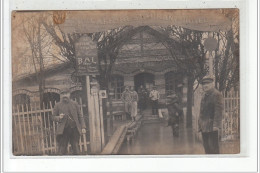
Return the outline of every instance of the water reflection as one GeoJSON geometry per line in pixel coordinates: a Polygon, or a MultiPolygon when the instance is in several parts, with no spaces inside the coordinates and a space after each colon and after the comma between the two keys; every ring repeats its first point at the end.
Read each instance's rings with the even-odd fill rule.
{"type": "Polygon", "coordinates": [[[166,127],[164,123],[153,123],[151,124],[143,124],[135,138],[129,142],[126,141],[122,146],[120,152],[117,154],[134,154],[150,155],[181,154],[205,154],[201,143],[195,140],[194,135],[191,129],[184,128],[183,125],[180,129],[180,137],[173,137],[171,127],[166,127]]]}

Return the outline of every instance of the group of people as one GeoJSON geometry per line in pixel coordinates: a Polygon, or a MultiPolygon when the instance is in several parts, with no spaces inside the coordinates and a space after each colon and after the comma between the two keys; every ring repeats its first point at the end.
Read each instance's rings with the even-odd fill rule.
{"type": "MultiPolygon", "coordinates": [[[[61,92],[61,101],[55,105],[52,116],[51,117],[53,121],[58,122],[58,125],[56,133],[58,146],[58,154],[65,155],[67,151],[67,147],[69,142],[71,143],[73,154],[76,155],[80,153],[79,146],[79,142],[80,134],[86,133],[86,125],[83,116],[77,103],[71,100],[70,99],[70,93],[68,89],[61,92]]],[[[219,154],[219,134],[221,127],[223,104],[222,94],[214,88],[213,82],[213,78],[209,77],[204,77],[201,83],[204,94],[201,101],[199,121],[198,120],[199,130],[202,134],[203,144],[206,154],[219,154]]],[[[138,93],[131,87],[126,86],[121,98],[125,104],[125,112],[127,117],[135,121],[136,119],[138,109],[137,106],[139,102],[141,109],[145,108],[147,92],[143,87],[139,87],[138,93]]],[[[169,117],[168,125],[172,126],[174,136],[179,136],[178,126],[180,117],[182,116],[183,112],[178,96],[174,93],[167,96],[167,108],[169,113],[169,117]]],[[[158,103],[160,95],[155,86],[149,94],[149,97],[152,104],[152,114],[158,114],[158,103]]]]}
{"type": "Polygon", "coordinates": [[[122,97],[121,98],[124,103],[125,107],[125,115],[127,119],[132,119],[134,122],[136,119],[136,117],[138,112],[137,103],[138,105],[138,100],[139,100],[137,92],[135,91],[133,87],[126,86],[125,89],[126,90],[122,93],[122,97]]]}
{"type": "Polygon", "coordinates": [[[121,100],[124,102],[125,106],[125,115],[128,119],[132,119],[134,122],[136,119],[136,118],[138,111],[138,107],[142,115],[144,109],[146,108],[148,100],[148,95],[149,97],[151,102],[152,108],[152,115],[158,115],[158,104],[160,96],[159,92],[156,90],[156,86],[153,86],[153,88],[150,92],[150,93],[141,85],[138,90],[137,93],[134,89],[134,87],[125,86],[125,90],[122,94],[121,100]]]}

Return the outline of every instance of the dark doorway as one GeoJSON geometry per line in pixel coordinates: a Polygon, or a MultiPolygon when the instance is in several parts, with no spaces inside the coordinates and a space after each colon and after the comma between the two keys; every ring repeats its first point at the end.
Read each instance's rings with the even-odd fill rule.
{"type": "Polygon", "coordinates": [[[153,74],[149,73],[140,73],[134,76],[134,81],[135,89],[137,92],[139,96],[139,100],[138,107],[140,110],[146,110],[151,108],[151,103],[149,98],[149,94],[153,87],[155,83],[154,78],[155,78],[153,74]],[[140,88],[142,85],[144,90],[143,90],[140,88]]]}
{"type": "Polygon", "coordinates": [[[150,91],[151,90],[153,85],[154,85],[154,75],[150,73],[140,73],[134,76],[134,80],[135,90],[138,91],[138,89],[139,89],[141,85],[148,91],[150,91]]]}

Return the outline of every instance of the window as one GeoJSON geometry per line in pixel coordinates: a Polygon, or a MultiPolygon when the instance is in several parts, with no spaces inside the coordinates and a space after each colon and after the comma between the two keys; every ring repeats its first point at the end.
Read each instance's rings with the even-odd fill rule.
{"type": "Polygon", "coordinates": [[[28,95],[24,94],[19,94],[14,96],[13,97],[13,105],[17,107],[18,105],[19,107],[19,111],[22,111],[22,106],[24,111],[26,111],[28,106],[28,110],[30,107],[30,97],[28,95]]]}
{"type": "Polygon", "coordinates": [[[112,75],[111,82],[111,88],[114,89],[114,99],[121,99],[122,94],[124,90],[124,80],[123,76],[115,75],[113,77],[112,75]]]}

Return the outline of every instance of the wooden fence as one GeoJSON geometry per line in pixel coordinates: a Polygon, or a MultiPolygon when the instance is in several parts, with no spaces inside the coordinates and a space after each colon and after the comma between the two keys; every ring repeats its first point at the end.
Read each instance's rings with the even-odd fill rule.
{"type": "MultiPolygon", "coordinates": [[[[51,121],[50,116],[52,113],[52,103],[48,108],[45,104],[43,109],[39,109],[39,105],[38,107],[35,103],[34,105],[18,105],[15,107],[13,107],[12,120],[12,146],[14,155],[53,155],[57,154],[57,144],[56,139],[55,132],[57,128],[57,123],[51,121]]],[[[79,144],[80,150],[82,154],[87,154],[87,144],[89,144],[86,139],[86,134],[80,136],[79,144]]],[[[82,102],[80,99],[80,107],[83,115],[83,109],[82,102]]],[[[68,152],[71,152],[71,147],[69,144],[68,148],[68,152]]]]}

